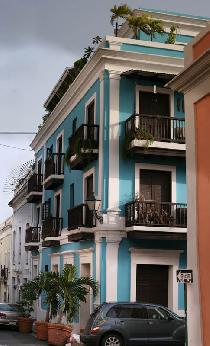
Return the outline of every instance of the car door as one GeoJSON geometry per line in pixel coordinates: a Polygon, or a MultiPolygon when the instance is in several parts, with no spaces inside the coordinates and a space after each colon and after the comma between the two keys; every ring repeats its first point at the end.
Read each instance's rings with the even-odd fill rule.
{"type": "Polygon", "coordinates": [[[165,344],[169,345],[174,345],[173,333],[177,328],[178,327],[176,319],[171,315],[170,315],[168,311],[161,307],[155,306],[147,306],[148,322],[148,345],[154,345],[158,344],[165,345],[165,344]]]}
{"type": "Polygon", "coordinates": [[[128,305],[124,304],[120,306],[118,306],[117,317],[116,323],[118,326],[123,332],[123,334],[127,336],[128,345],[137,346],[142,345],[146,345],[147,341],[147,332],[148,326],[147,315],[147,311],[142,305],[136,304],[132,304],[128,305]]]}

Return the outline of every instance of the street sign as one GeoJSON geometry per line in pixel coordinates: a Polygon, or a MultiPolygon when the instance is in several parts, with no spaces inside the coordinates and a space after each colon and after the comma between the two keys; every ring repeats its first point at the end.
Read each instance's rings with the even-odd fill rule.
{"type": "Polygon", "coordinates": [[[186,269],[188,270],[177,270],[177,282],[179,283],[183,283],[187,284],[188,283],[192,283],[193,281],[193,272],[194,271],[186,269]]]}

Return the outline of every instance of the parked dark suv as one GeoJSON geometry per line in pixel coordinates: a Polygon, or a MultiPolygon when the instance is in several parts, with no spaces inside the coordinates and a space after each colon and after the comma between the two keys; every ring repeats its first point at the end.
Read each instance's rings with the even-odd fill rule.
{"type": "Polygon", "coordinates": [[[152,304],[126,303],[104,303],[95,309],[95,310],[91,315],[81,339],[83,343],[93,346],[124,346],[157,345],[177,345],[184,346],[185,342],[185,320],[163,306],[152,304]]]}

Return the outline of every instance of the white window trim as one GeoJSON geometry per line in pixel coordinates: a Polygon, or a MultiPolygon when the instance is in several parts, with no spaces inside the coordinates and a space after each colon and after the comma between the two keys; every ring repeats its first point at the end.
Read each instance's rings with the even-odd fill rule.
{"type": "Polygon", "coordinates": [[[161,265],[165,265],[169,266],[168,295],[168,307],[172,310],[180,315],[184,314],[184,311],[178,309],[178,286],[176,276],[176,272],[179,267],[179,263],[180,253],[183,251],[177,250],[163,250],[145,249],[147,250],[142,249],[130,248],[131,256],[131,283],[130,300],[135,303],[136,299],[136,274],[137,264],[161,265]]]}
{"type": "MultiPolygon", "coordinates": [[[[168,94],[169,94],[170,98],[169,103],[170,101],[170,117],[174,117],[174,93],[172,90],[164,88],[158,87],[156,89],[157,93],[168,94]]],[[[138,85],[136,87],[136,114],[139,114],[139,93],[140,91],[147,92],[153,92],[154,90],[154,86],[150,86],[138,85]]]]}
{"type": "MultiPolygon", "coordinates": [[[[90,277],[93,277],[93,250],[89,250],[91,251],[81,252],[80,255],[80,272],[81,274],[82,264],[90,264],[90,277]]],[[[91,290],[90,297],[90,314],[92,313],[93,309],[93,295],[91,290]]]]}
{"type": "Polygon", "coordinates": [[[51,271],[53,271],[53,266],[57,265],[58,267],[58,272],[60,272],[60,253],[59,255],[57,254],[52,254],[51,257],[51,271]]]}
{"type": "Polygon", "coordinates": [[[83,174],[83,203],[85,203],[85,191],[86,193],[85,189],[86,187],[85,185],[85,181],[88,176],[93,175],[93,191],[95,194],[95,167],[92,168],[83,174]]]}
{"type": "Polygon", "coordinates": [[[62,130],[58,135],[56,139],[56,153],[58,153],[58,140],[61,136],[62,138],[62,153],[64,153],[64,130],[62,130]]]}
{"type": "Polygon", "coordinates": [[[171,201],[172,203],[176,203],[176,166],[172,166],[162,165],[153,164],[137,163],[135,166],[135,195],[139,195],[140,193],[139,189],[140,185],[140,175],[139,173],[141,169],[148,170],[153,170],[171,172],[171,201]]]}
{"type": "Polygon", "coordinates": [[[35,170],[37,174],[38,172],[38,163],[41,159],[42,162],[41,169],[42,174],[43,172],[43,158],[41,154],[36,160],[36,165],[35,170]]]}
{"type": "Polygon", "coordinates": [[[62,212],[62,189],[60,189],[54,193],[54,215],[56,215],[56,198],[59,194],[60,196],[60,209],[59,213],[61,218],[62,212]]]}
{"type": "Polygon", "coordinates": [[[94,101],[94,125],[96,122],[96,91],[88,100],[85,104],[85,119],[84,123],[87,124],[87,109],[90,104],[94,101]]]}

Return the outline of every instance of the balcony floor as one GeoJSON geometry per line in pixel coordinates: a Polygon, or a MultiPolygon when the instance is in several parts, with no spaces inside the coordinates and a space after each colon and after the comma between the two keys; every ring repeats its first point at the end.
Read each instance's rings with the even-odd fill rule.
{"type": "Polygon", "coordinates": [[[27,203],[35,203],[40,201],[41,199],[42,201],[42,192],[33,191],[29,193],[28,194],[26,197],[27,203]]]}
{"type": "Polygon", "coordinates": [[[182,143],[178,143],[166,142],[155,141],[147,147],[147,144],[145,140],[139,140],[135,139],[131,141],[128,151],[129,151],[133,153],[141,153],[153,155],[173,156],[178,157],[185,157],[186,153],[186,144],[182,143]]]}
{"type": "Polygon", "coordinates": [[[47,190],[52,190],[56,188],[63,183],[64,179],[64,175],[51,175],[45,179],[43,184],[46,191],[47,190]]]}

